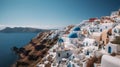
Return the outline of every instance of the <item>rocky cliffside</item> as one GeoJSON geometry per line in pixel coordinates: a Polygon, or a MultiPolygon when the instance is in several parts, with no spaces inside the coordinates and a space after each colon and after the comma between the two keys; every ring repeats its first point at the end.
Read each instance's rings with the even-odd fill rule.
{"type": "MultiPolygon", "coordinates": [[[[43,32],[39,34],[29,42],[29,44],[23,47],[19,48],[18,49],[15,45],[13,48],[13,51],[20,57],[18,59],[12,67],[36,67],[37,63],[41,62],[42,58],[46,55],[47,55],[49,49],[56,44],[59,36],[59,34],[57,34],[54,38],[50,38],[48,37],[55,33],[54,31],[46,31],[48,32],[43,32]]],[[[68,26],[68,29],[64,32],[67,33],[70,29],[71,28],[74,26],[68,26]]]]}

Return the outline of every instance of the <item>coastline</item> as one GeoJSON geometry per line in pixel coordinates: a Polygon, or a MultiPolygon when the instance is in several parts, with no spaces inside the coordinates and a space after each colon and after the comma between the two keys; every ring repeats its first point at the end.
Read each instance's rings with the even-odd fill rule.
{"type": "MultiPolygon", "coordinates": [[[[53,47],[51,46],[54,46],[56,44],[59,37],[59,35],[56,35],[54,38],[50,39],[49,40],[49,36],[50,36],[56,32],[54,31],[48,31],[46,32],[42,32],[40,33],[30,41],[27,45],[23,46],[24,49],[25,47],[25,51],[30,51],[28,55],[26,56],[25,57],[24,53],[18,53],[17,56],[19,57],[18,60],[16,60],[14,64],[13,63],[12,67],[27,67],[25,66],[30,67],[36,67],[37,63],[40,63],[41,62],[43,57],[46,56],[49,49],[53,47]],[[42,45],[46,46],[44,47],[39,50],[35,50],[36,45],[37,46],[41,46],[39,45],[43,46],[42,45]],[[38,58],[34,60],[35,59],[32,60],[31,61],[29,57],[31,56],[35,56],[38,58]]],[[[70,32],[68,31],[74,26],[68,26],[68,29],[64,32],[66,33],[70,32]]]]}
{"type": "Polygon", "coordinates": [[[26,56],[22,53],[19,54],[18,52],[17,56],[19,56],[18,60],[16,60],[14,64],[13,63],[12,67],[18,67],[16,65],[18,65],[20,66],[19,67],[24,67],[24,64],[21,65],[20,63],[20,65],[17,63],[19,62],[23,62],[28,64],[30,64],[26,66],[30,67],[34,67],[38,64],[37,63],[41,62],[42,58],[46,55],[47,55],[48,50],[53,46],[55,45],[53,44],[56,44],[58,39],[58,35],[52,39],[47,38],[53,33],[55,33],[55,31],[51,31],[47,32],[42,32],[40,33],[30,41],[27,45],[23,46],[23,49],[24,47],[26,51],[30,50],[32,51],[30,51],[28,56],[26,56]],[[41,49],[43,50],[36,51],[35,49],[35,46],[42,45],[43,45],[44,43],[45,47],[41,49]],[[33,61],[35,60],[30,60],[28,59],[30,55],[39,56],[37,59],[38,60],[33,61]]]}
{"type": "Polygon", "coordinates": [[[10,67],[12,63],[13,64],[17,59],[17,57],[15,53],[11,50],[13,46],[22,47],[28,44],[32,38],[36,36],[38,34],[36,33],[0,33],[0,42],[1,46],[0,44],[1,49],[0,49],[2,52],[2,54],[0,56],[1,61],[0,62],[0,67],[10,67]]]}

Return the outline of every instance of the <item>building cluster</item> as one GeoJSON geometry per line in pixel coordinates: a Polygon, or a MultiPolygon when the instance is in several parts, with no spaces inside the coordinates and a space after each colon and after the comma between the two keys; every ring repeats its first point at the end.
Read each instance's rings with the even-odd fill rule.
{"type": "Polygon", "coordinates": [[[69,30],[68,33],[65,33],[66,30],[68,30],[68,27],[64,28],[65,29],[58,30],[53,34],[58,34],[59,36],[58,42],[49,50],[47,55],[42,59],[42,62],[37,64],[36,66],[39,67],[120,67],[120,10],[112,12],[110,16],[104,16],[100,18],[91,18],[87,20],[82,21],[80,24],[74,25],[74,27],[69,30]]]}

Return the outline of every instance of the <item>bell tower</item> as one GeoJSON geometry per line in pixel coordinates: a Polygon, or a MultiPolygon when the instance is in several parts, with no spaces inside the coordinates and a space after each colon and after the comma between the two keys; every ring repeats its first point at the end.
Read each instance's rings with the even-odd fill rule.
{"type": "Polygon", "coordinates": [[[59,38],[58,43],[58,47],[61,47],[63,50],[64,46],[64,40],[61,38],[59,38]]]}

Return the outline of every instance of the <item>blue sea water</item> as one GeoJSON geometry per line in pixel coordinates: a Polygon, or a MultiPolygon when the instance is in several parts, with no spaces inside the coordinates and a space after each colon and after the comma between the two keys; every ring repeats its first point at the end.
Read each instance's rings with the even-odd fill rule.
{"type": "Polygon", "coordinates": [[[37,35],[37,33],[0,33],[0,67],[10,67],[12,63],[13,64],[17,58],[17,56],[12,52],[11,48],[14,46],[21,47],[28,44],[31,39],[37,35]]]}

